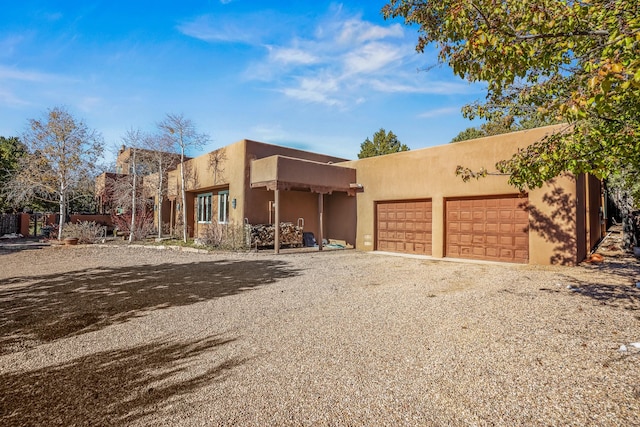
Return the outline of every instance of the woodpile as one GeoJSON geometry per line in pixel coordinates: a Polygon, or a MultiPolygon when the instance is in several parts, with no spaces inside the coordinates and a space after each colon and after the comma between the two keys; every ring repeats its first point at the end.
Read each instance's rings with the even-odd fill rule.
{"type": "MultiPolygon", "coordinates": [[[[265,247],[275,247],[275,224],[258,224],[251,226],[251,246],[260,248],[265,247]]],[[[303,243],[303,228],[287,221],[283,223],[280,223],[280,240],[281,246],[296,247],[301,247],[303,243]]]]}

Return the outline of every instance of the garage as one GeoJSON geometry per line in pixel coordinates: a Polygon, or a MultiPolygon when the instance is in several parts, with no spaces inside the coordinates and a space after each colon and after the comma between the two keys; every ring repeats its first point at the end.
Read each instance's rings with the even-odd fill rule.
{"type": "Polygon", "coordinates": [[[528,198],[517,195],[457,199],[446,199],[445,204],[446,215],[445,256],[450,257],[518,263],[527,263],[529,256],[529,222],[526,207],[528,198]]]}
{"type": "Polygon", "coordinates": [[[426,255],[432,255],[432,200],[402,200],[400,201],[385,201],[376,203],[376,250],[426,255]]]}

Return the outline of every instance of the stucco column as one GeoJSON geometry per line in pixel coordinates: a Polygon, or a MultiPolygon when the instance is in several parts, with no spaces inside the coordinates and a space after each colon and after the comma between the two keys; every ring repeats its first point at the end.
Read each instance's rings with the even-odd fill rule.
{"type": "Polygon", "coordinates": [[[318,240],[319,250],[322,251],[323,249],[323,203],[324,199],[322,193],[318,193],[318,209],[319,227],[319,231],[318,240]]]}
{"type": "Polygon", "coordinates": [[[435,257],[440,258],[444,257],[445,231],[445,211],[444,200],[442,196],[434,196],[432,199],[432,256],[435,257]]]}
{"type": "Polygon", "coordinates": [[[280,223],[280,193],[277,187],[274,191],[275,215],[275,229],[274,248],[275,254],[279,254],[280,244],[280,231],[279,227],[280,223]]]}

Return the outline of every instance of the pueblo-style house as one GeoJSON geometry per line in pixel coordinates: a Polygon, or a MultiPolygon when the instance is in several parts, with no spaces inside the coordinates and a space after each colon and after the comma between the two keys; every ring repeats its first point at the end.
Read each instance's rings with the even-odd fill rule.
{"type": "Polygon", "coordinates": [[[312,232],[321,246],[323,239],[336,239],[354,246],[357,250],[394,252],[429,256],[435,258],[456,258],[530,264],[574,264],[582,261],[603,235],[603,219],[601,182],[593,177],[565,175],[547,183],[541,188],[522,193],[508,184],[506,176],[490,174],[482,179],[465,182],[455,173],[458,163],[473,169],[488,167],[547,135],[559,130],[558,125],[381,156],[351,161],[326,155],[248,140],[243,140],[185,162],[187,203],[182,207],[180,185],[180,164],[168,173],[169,190],[163,206],[163,221],[173,228],[180,218],[185,217],[191,237],[198,237],[209,224],[235,225],[292,223],[302,226],[305,232],[312,232]]]}

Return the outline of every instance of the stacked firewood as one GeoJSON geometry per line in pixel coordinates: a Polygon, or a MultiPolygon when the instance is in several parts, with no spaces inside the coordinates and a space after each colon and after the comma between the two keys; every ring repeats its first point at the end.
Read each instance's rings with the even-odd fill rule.
{"type": "MultiPolygon", "coordinates": [[[[258,224],[251,226],[251,247],[273,247],[275,244],[275,224],[258,224]]],[[[281,246],[296,247],[302,246],[303,240],[303,231],[302,227],[294,225],[293,223],[285,222],[280,224],[280,240],[281,246]]]]}

